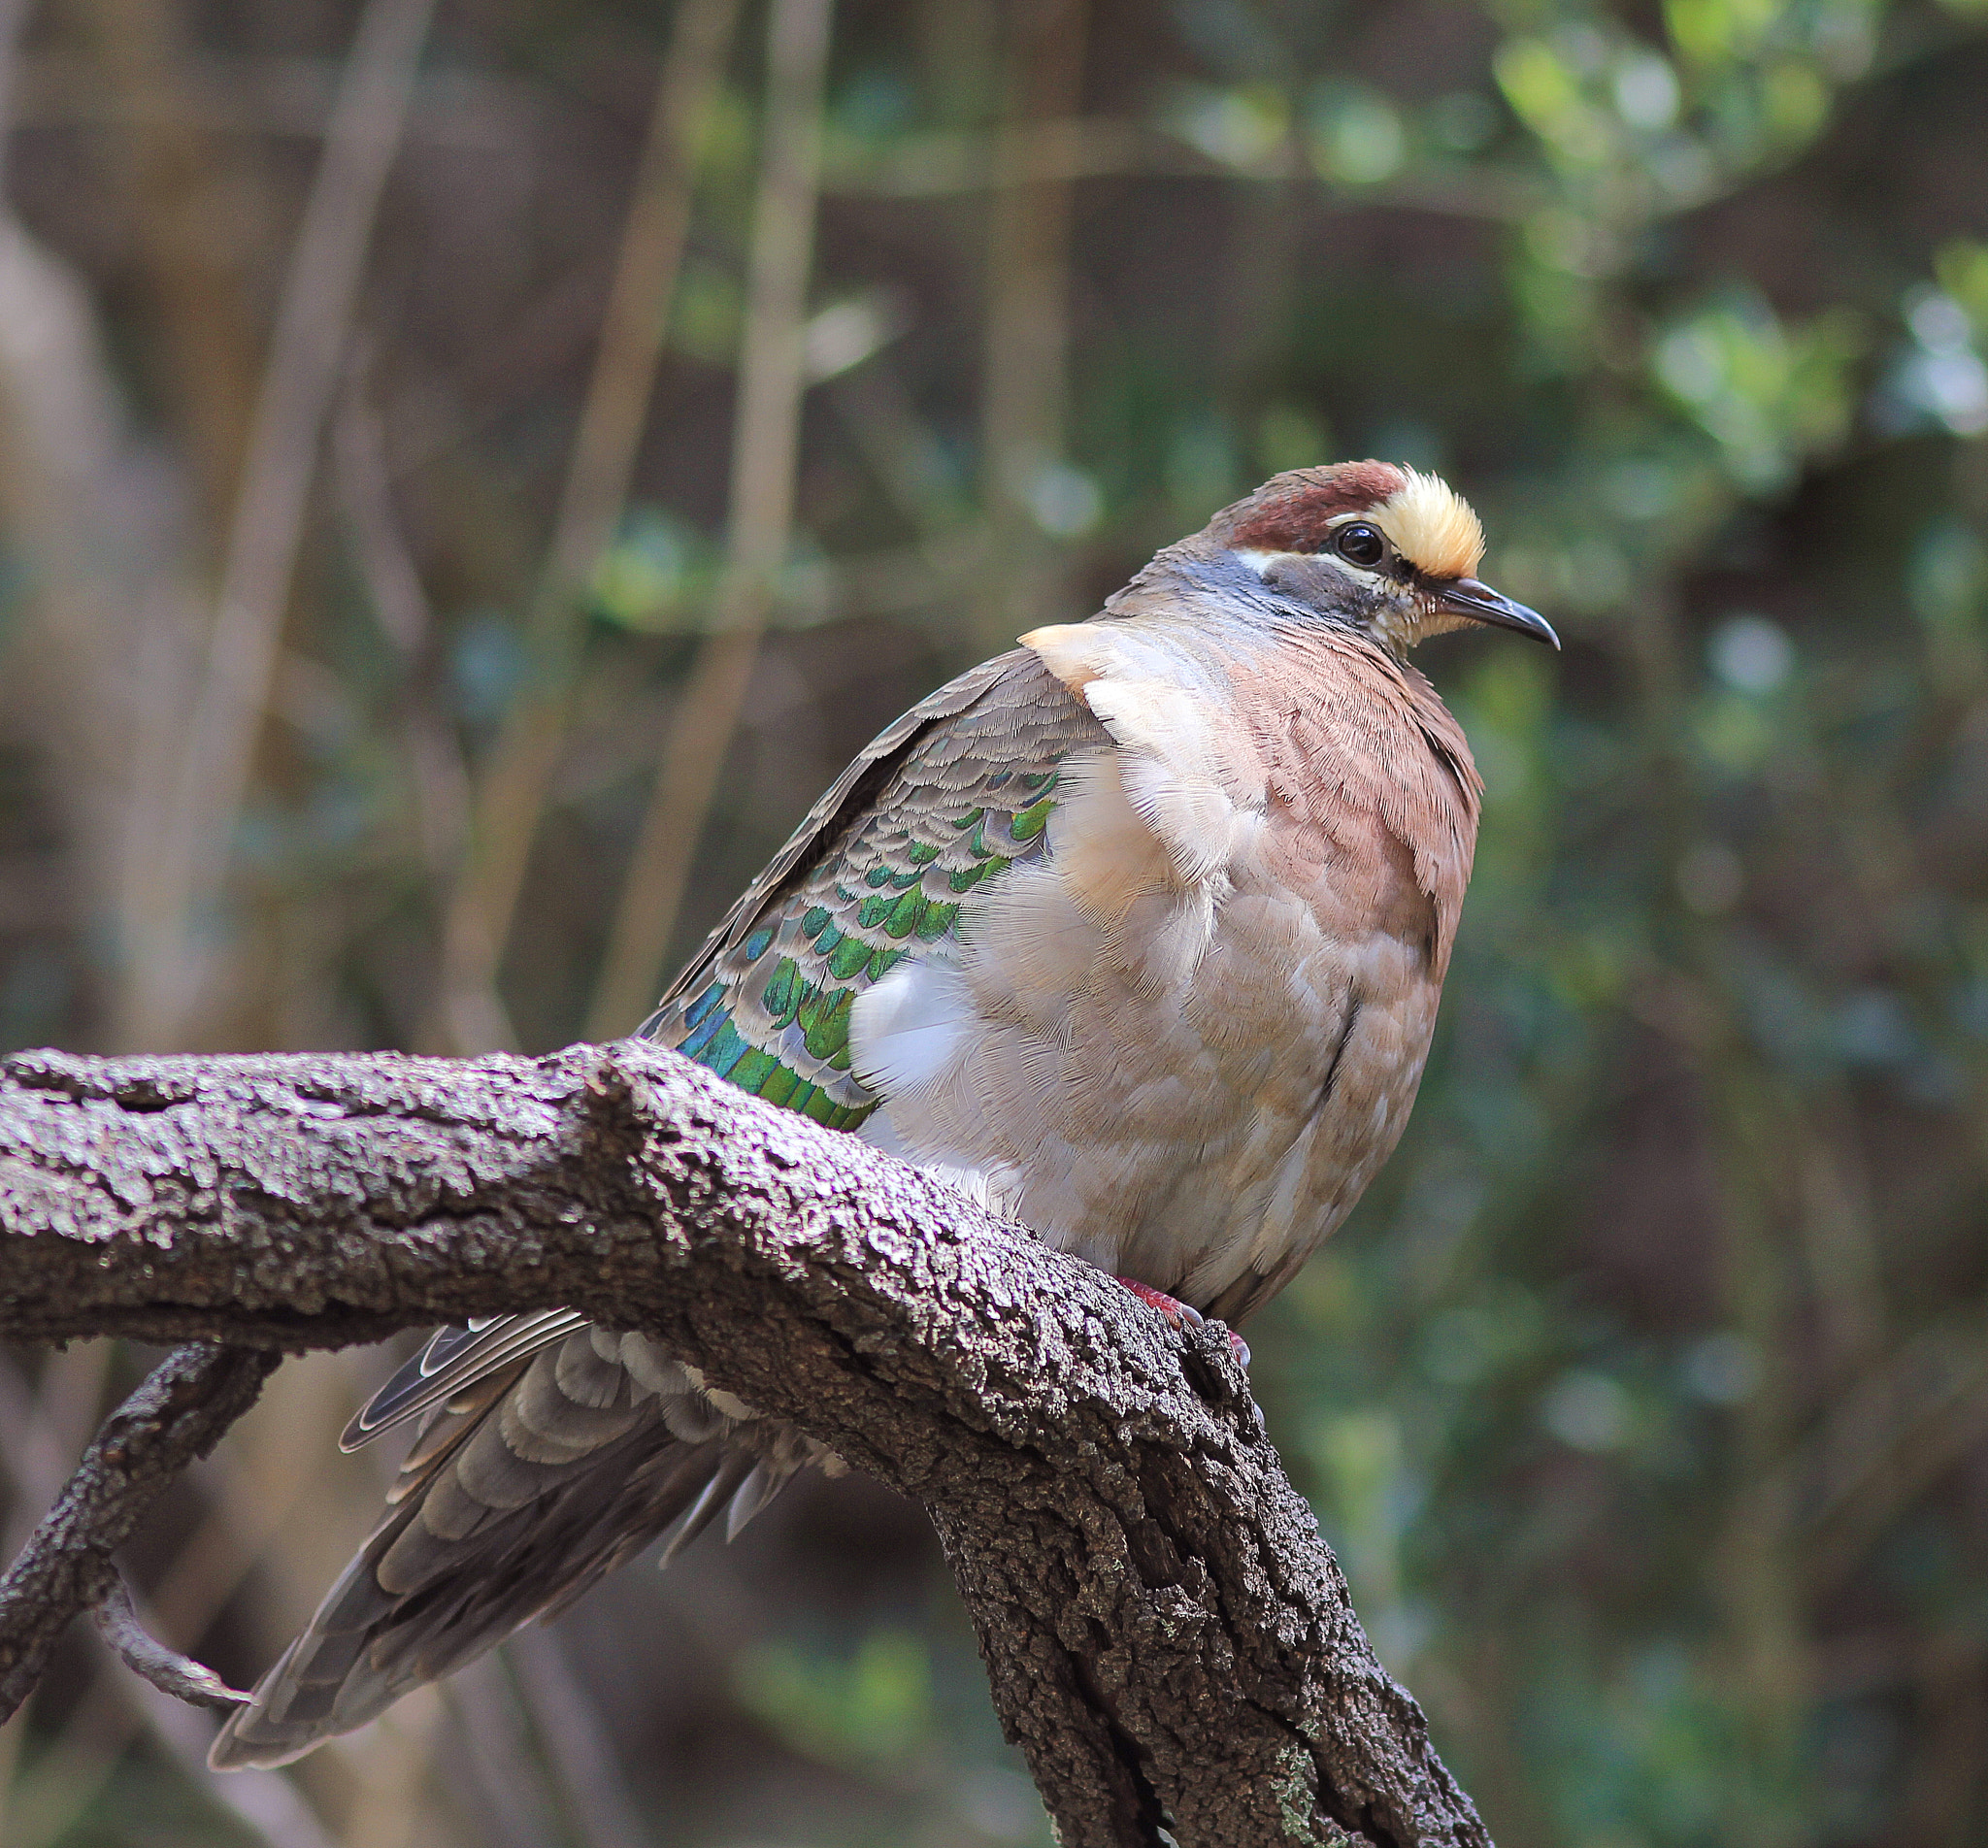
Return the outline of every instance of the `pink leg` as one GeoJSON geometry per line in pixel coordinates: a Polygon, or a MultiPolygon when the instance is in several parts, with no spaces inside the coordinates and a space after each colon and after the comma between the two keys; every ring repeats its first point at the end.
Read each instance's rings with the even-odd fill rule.
{"type": "MultiPolygon", "coordinates": [[[[1200,1311],[1173,1297],[1130,1277],[1118,1275],[1114,1278],[1139,1300],[1161,1314],[1175,1327],[1201,1325],[1206,1320],[1200,1311]]],[[[1230,1330],[1228,1339],[1240,1363],[1246,1368],[1251,1359],[1249,1347],[1239,1335],[1230,1330]]]]}

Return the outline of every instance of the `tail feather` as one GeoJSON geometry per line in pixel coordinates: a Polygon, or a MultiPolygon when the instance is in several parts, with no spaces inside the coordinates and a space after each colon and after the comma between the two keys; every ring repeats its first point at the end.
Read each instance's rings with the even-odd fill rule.
{"type": "Polygon", "coordinates": [[[219,1733],[209,1760],[218,1769],[283,1764],[373,1718],[412,1688],[464,1666],[535,1615],[550,1618],[661,1534],[670,1534],[666,1561],[729,1506],[734,1534],[800,1468],[822,1454],[795,1432],[758,1417],[635,1336],[581,1326],[548,1345],[468,1381],[433,1409],[389,1497],[385,1516],[322,1601],[317,1612],[219,1733]]]}

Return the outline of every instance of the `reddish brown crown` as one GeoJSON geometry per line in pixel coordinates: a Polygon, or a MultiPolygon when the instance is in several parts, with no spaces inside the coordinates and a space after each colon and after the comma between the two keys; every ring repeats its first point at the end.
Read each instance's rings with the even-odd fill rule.
{"type": "Polygon", "coordinates": [[[1485,549],[1481,525],[1467,504],[1439,477],[1374,461],[1366,461],[1278,475],[1248,499],[1217,514],[1208,533],[1214,542],[1248,553],[1315,552],[1326,546],[1335,523],[1364,513],[1386,537],[1402,560],[1428,578],[1455,580],[1474,575],[1485,549]]]}
{"type": "Polygon", "coordinates": [[[1371,460],[1340,464],[1329,468],[1297,470],[1275,478],[1234,511],[1241,516],[1227,540],[1236,548],[1268,551],[1313,551],[1324,544],[1330,522],[1345,514],[1373,510],[1399,494],[1408,483],[1402,471],[1390,464],[1371,460]]]}

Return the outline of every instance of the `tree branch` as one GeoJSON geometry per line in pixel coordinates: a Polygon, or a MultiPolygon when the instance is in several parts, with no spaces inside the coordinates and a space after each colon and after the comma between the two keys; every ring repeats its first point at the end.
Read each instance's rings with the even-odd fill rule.
{"type": "Polygon", "coordinates": [[[104,1424],[65,1489],[0,1582],[0,1721],[11,1715],[39,1681],[63,1629],[85,1608],[102,1609],[105,1639],[154,1684],[183,1694],[161,1676],[199,1686],[208,1700],[226,1693],[218,1679],[145,1635],[112,1557],[185,1465],[206,1454],[254,1400],[279,1356],[263,1350],[189,1345],[169,1356],[104,1424]]]}
{"type": "Polygon", "coordinates": [[[411,1325],[558,1303],[657,1337],[725,1389],[798,1426],[930,1509],[972,1616],[1005,1727],[1025,1752],[1067,1848],[1151,1843],[1163,1825],[1186,1848],[1280,1843],[1489,1844],[1481,1823],[1430,1746],[1421,1711],[1375,1663],[1309,1511],[1289,1485],[1219,1327],[1176,1332],[1091,1266],[1051,1251],[925,1174],[743,1093],[670,1053],[627,1040],[541,1058],[454,1062],[381,1055],[94,1060],[43,1051],[0,1062],[0,1336],[49,1340],[100,1333],[287,1348],[370,1341],[411,1325]]]}
{"type": "Polygon", "coordinates": [[[129,1587],[116,1565],[105,1561],[101,1568],[102,1589],[92,1614],[105,1643],[132,1669],[157,1689],[188,1703],[226,1711],[250,1700],[248,1693],[229,1688],[213,1670],[179,1654],[150,1635],[142,1621],[129,1587]]]}

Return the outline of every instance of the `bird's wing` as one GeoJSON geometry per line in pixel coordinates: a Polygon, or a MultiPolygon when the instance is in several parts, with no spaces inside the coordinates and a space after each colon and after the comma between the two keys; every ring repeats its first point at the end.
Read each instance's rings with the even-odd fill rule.
{"type": "Polygon", "coordinates": [[[841,1130],[858,1127],[880,1100],[849,1071],[848,1024],[854,998],[898,962],[924,957],[950,936],[962,899],[982,881],[1040,854],[1065,758],[1111,742],[1104,727],[1030,649],[1019,647],[955,679],[880,735],[828,792],[671,987],[643,1033],[714,1070],[745,1089],[841,1130]]]}
{"type": "Polygon", "coordinates": [[[483,1376],[501,1370],[584,1325],[584,1318],[568,1309],[476,1317],[465,1327],[446,1327],[435,1332],[420,1352],[396,1371],[350,1420],[340,1436],[340,1449],[352,1452],[383,1433],[455,1397],[483,1376]]]}
{"type": "MultiPolygon", "coordinates": [[[[568,1309],[548,1309],[443,1330],[368,1402],[344,1435],[348,1448],[425,1411],[431,1417],[404,1466],[383,1518],[312,1620],[215,1741],[216,1767],[282,1763],[371,1718],[410,1688],[464,1665],[535,1614],[551,1614],[667,1530],[674,1551],[723,1510],[734,1534],[803,1466],[824,1454],[789,1428],[762,1419],[636,1336],[607,1334],[568,1309]]],[[[891,726],[849,768],[707,943],[644,1031],[762,1096],[844,1129],[859,1124],[878,1100],[848,1075],[847,1021],[854,995],[896,962],[945,942],[963,895],[1040,849],[1063,757],[1108,741],[1101,725],[1024,649],[966,674],[891,726]]]]}

